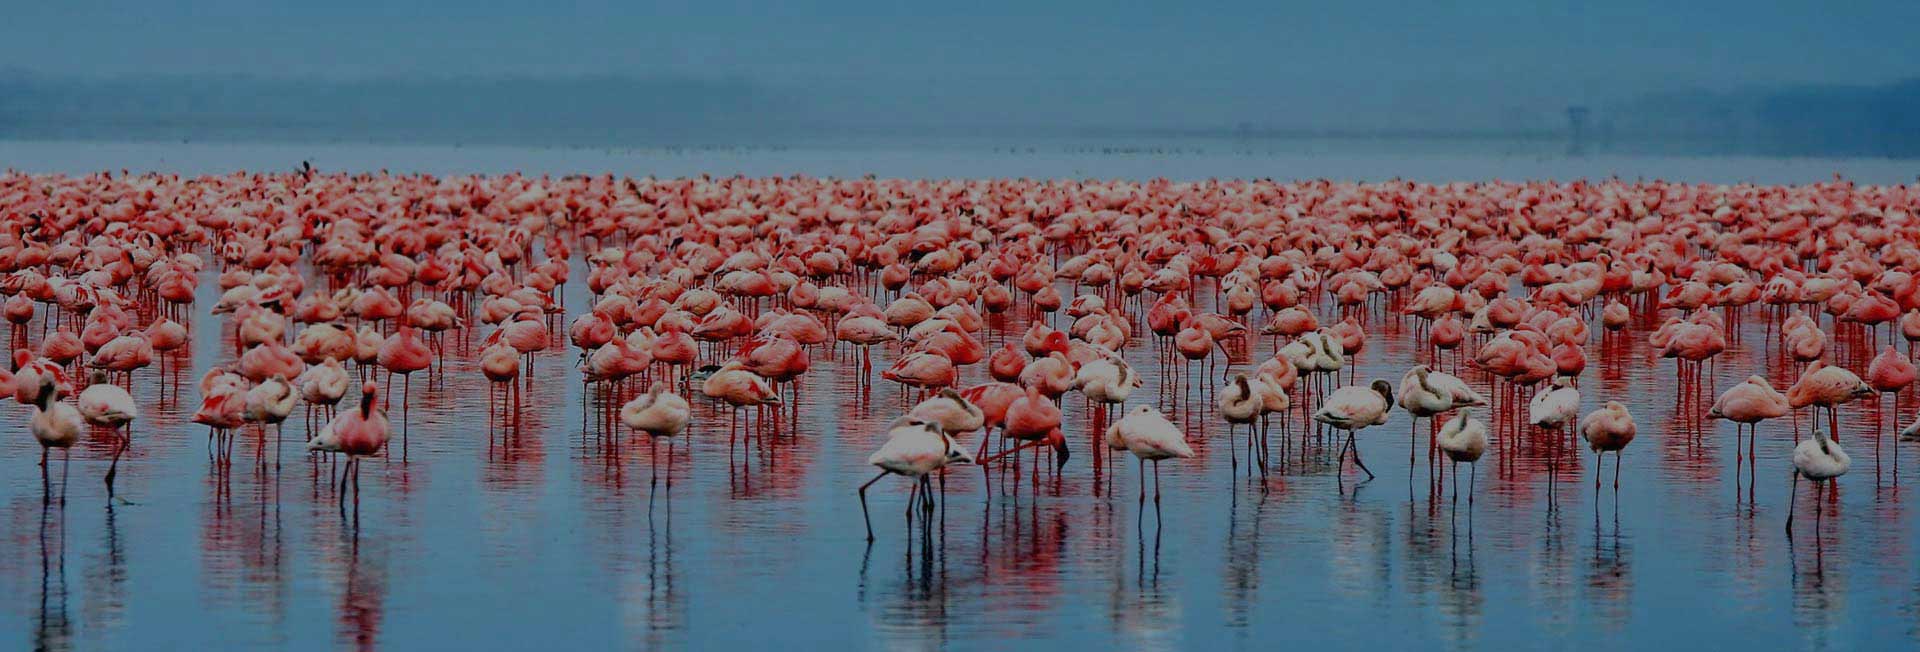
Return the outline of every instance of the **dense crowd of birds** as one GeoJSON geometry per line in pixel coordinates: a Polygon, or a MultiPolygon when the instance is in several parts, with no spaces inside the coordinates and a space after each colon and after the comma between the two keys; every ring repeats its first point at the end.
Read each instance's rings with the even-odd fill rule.
{"type": "Polygon", "coordinates": [[[1638,432],[1628,406],[1577,386],[1593,341],[1641,324],[1658,356],[1672,359],[1680,393],[1712,392],[1711,370],[1745,318],[1766,320],[1764,347],[1800,370],[1784,393],[1758,371],[1695,416],[1736,422],[1749,460],[1759,423],[1794,415],[1793,474],[1824,486],[1849,470],[1836,414],[1846,403],[1900,392],[1914,381],[1913,343],[1920,338],[1920,188],[1835,182],[1795,187],[1634,182],[1421,183],[954,180],[347,175],[303,170],[279,175],[0,175],[0,311],[11,324],[12,363],[0,385],[30,410],[46,483],[49,451],[67,451],[92,428],[114,443],[108,491],[141,410],[126,388],[143,369],[181,355],[193,329],[213,329],[235,355],[200,378],[194,422],[206,426],[209,458],[227,464],[237,437],[281,426],[304,404],[311,454],[341,456],[339,499],[358,494],[358,460],[404,448],[411,373],[433,372],[473,341],[502,427],[514,428],[533,353],[571,344],[601,417],[653,442],[686,436],[695,396],[732,408],[733,435],[778,427],[815,355],[856,351],[858,369],[914,393],[868,460],[880,473],[856,492],[894,474],[913,481],[907,516],[935,507],[933,481],[958,463],[1018,473],[1062,473],[1082,441],[1097,464],[1122,452],[1140,460],[1140,501],[1162,462],[1196,456],[1180,421],[1134,394],[1148,384],[1207,383],[1198,392],[1227,427],[1234,468],[1264,477],[1276,453],[1310,440],[1335,442],[1334,475],[1366,474],[1358,435],[1406,411],[1410,471],[1423,451],[1435,473],[1535,438],[1581,439],[1597,455],[1621,455],[1638,432]],[[1408,318],[1425,362],[1396,379],[1361,379],[1350,370],[1368,343],[1364,317],[1408,318]],[[190,323],[202,282],[218,283],[217,323],[190,323]],[[1062,408],[1075,392],[1092,415],[1090,432],[1065,433],[1062,408]],[[987,331],[1010,314],[1029,317],[1018,338],[990,348],[987,331]],[[567,316],[557,289],[585,282],[592,308],[567,316]],[[1841,339],[1879,350],[1862,369],[1834,354],[1841,339]],[[1248,341],[1273,337],[1274,356],[1250,360],[1248,341]],[[1125,354],[1145,349],[1161,368],[1136,371],[1125,354]],[[389,418],[398,373],[400,425],[389,418]]]}

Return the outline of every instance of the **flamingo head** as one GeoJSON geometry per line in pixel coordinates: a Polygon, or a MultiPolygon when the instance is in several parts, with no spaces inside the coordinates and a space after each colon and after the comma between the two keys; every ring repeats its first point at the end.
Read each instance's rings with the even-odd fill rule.
{"type": "Polygon", "coordinates": [[[364,419],[370,417],[377,391],[377,385],[370,381],[363,384],[362,390],[361,415],[364,419]]]}
{"type": "Polygon", "coordinates": [[[947,464],[972,464],[976,463],[974,456],[956,441],[948,437],[948,449],[946,458],[947,464]]]}
{"type": "Polygon", "coordinates": [[[1375,379],[1370,384],[1370,388],[1377,393],[1381,395],[1388,404],[1392,403],[1394,399],[1393,389],[1390,383],[1383,379],[1375,379]]]}

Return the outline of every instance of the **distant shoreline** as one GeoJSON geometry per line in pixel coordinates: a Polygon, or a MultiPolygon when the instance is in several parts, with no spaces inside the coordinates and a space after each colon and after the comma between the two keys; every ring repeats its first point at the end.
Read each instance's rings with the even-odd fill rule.
{"type": "Polygon", "coordinates": [[[631,176],[782,176],[798,174],[827,177],[956,178],[1200,179],[1219,178],[1329,179],[1378,181],[1397,178],[1429,182],[1529,179],[1568,180],[1619,177],[1714,183],[1808,183],[1830,181],[1837,175],[1864,184],[1915,183],[1920,161],[1876,158],[1608,155],[1577,157],[1538,152],[1477,151],[1427,142],[1323,142],[1300,148],[1265,148],[1207,140],[1169,140],[1156,143],[1095,145],[1084,142],[1045,140],[1022,145],[993,140],[938,139],[927,142],[852,142],[837,144],[748,146],[624,147],[318,143],[168,142],[0,140],[0,167],[24,171],[78,174],[105,170],[215,175],[239,171],[291,171],[307,160],[322,170],[452,173],[611,174],[631,176]]]}

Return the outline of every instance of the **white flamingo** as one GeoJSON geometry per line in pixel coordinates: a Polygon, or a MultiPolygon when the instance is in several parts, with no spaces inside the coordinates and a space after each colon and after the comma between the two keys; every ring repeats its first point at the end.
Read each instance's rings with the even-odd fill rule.
{"type": "Polygon", "coordinates": [[[1109,427],[1105,435],[1107,444],[1114,448],[1125,448],[1137,457],[1140,467],[1140,504],[1145,503],[1146,462],[1154,462],[1154,500],[1157,508],[1161,499],[1158,465],[1161,460],[1175,458],[1186,459],[1194,457],[1195,453],[1188,444],[1184,433],[1155,408],[1140,405],[1109,427]]]}
{"type": "Polygon", "coordinates": [[[1249,379],[1245,374],[1235,374],[1231,380],[1220,389],[1217,404],[1219,411],[1229,424],[1230,458],[1233,469],[1238,469],[1237,452],[1240,444],[1234,438],[1237,427],[1244,425],[1248,427],[1247,444],[1250,458],[1258,460],[1262,475],[1267,472],[1264,457],[1254,452],[1254,424],[1266,411],[1266,398],[1262,381],[1249,379]]]}
{"type": "Polygon", "coordinates": [[[117,464],[123,452],[131,445],[131,435],[129,425],[139,417],[139,410],[130,394],[124,389],[108,382],[104,371],[94,371],[88,387],[81,392],[77,400],[77,410],[87,423],[109,429],[118,437],[112,462],[105,478],[110,500],[114,497],[114,481],[117,475],[117,464]]]}
{"type": "Polygon", "coordinates": [[[868,463],[880,468],[882,472],[857,489],[861,504],[869,542],[874,540],[865,494],[868,487],[889,475],[901,475],[916,481],[908,501],[907,514],[910,520],[917,500],[923,510],[930,513],[934,508],[927,475],[952,463],[973,463],[973,456],[946,434],[938,423],[902,416],[889,426],[885,443],[868,458],[868,463]]]}
{"type": "Polygon", "coordinates": [[[50,500],[48,459],[50,450],[56,448],[63,450],[62,493],[64,497],[71,447],[78,441],[85,426],[82,416],[74,406],[60,401],[57,376],[42,373],[38,376],[39,390],[35,393],[34,410],[30,425],[30,431],[42,447],[43,502],[50,500]]]}
{"type": "MultiPolygon", "coordinates": [[[[1792,460],[1795,467],[1789,501],[1789,515],[1784,529],[1791,539],[1795,500],[1799,478],[1803,476],[1817,485],[1825,481],[1829,486],[1840,476],[1844,475],[1850,468],[1850,458],[1836,441],[1832,440],[1827,432],[1819,428],[1816,420],[1813,428],[1815,437],[1801,441],[1795,448],[1792,460]]],[[[1823,501],[1820,497],[1823,492],[1816,491],[1816,515],[1823,513],[1823,501]]],[[[1916,426],[1911,425],[1905,430],[1914,431],[1916,426]]]]}
{"type": "MultiPolygon", "coordinates": [[[[1473,484],[1477,484],[1477,460],[1481,458],[1489,444],[1488,430],[1486,424],[1471,416],[1471,410],[1463,408],[1452,418],[1441,426],[1438,436],[1438,446],[1450,459],[1455,470],[1454,474],[1457,478],[1457,465],[1462,462],[1470,463],[1470,477],[1469,500],[1470,505],[1474,502],[1475,490],[1473,484]]],[[[1457,503],[1457,479],[1452,492],[1457,503]]]]}
{"type": "Polygon", "coordinates": [[[1313,416],[1314,420],[1348,432],[1347,439],[1336,462],[1336,468],[1343,464],[1346,453],[1351,450],[1357,466],[1373,480],[1374,475],[1361,460],[1355,440],[1355,433],[1368,427],[1385,423],[1394,400],[1393,388],[1387,380],[1375,379],[1368,386],[1352,385],[1341,387],[1329,395],[1313,416]]]}
{"type": "Polygon", "coordinates": [[[664,383],[654,383],[645,394],[639,395],[622,405],[619,414],[620,421],[630,429],[648,434],[653,471],[650,488],[658,484],[658,466],[657,449],[658,440],[663,437],[669,438],[668,461],[668,487],[671,488],[671,478],[674,438],[683,433],[691,421],[690,403],[683,397],[667,390],[664,383]]]}

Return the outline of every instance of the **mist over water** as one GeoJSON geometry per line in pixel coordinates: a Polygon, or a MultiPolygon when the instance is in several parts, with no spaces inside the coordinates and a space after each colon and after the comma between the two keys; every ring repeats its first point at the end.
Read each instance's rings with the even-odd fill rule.
{"type": "Polygon", "coordinates": [[[1920,48],[1906,27],[1920,22],[1920,4],[1895,0],[1856,1],[1840,12],[1816,3],[1500,0],[1463,6],[1376,0],[1330,6],[1231,1],[1198,9],[1076,1],[1043,4],[993,1],[950,6],[879,2],[711,3],[583,1],[551,5],[203,0],[172,0],[131,6],[106,1],[16,6],[0,37],[0,139],[654,146],[800,146],[827,138],[995,137],[1009,141],[1057,137],[1233,136],[1289,142],[1315,138],[1547,139],[1552,150],[1623,154],[1912,157],[1920,155],[1920,48]]]}

